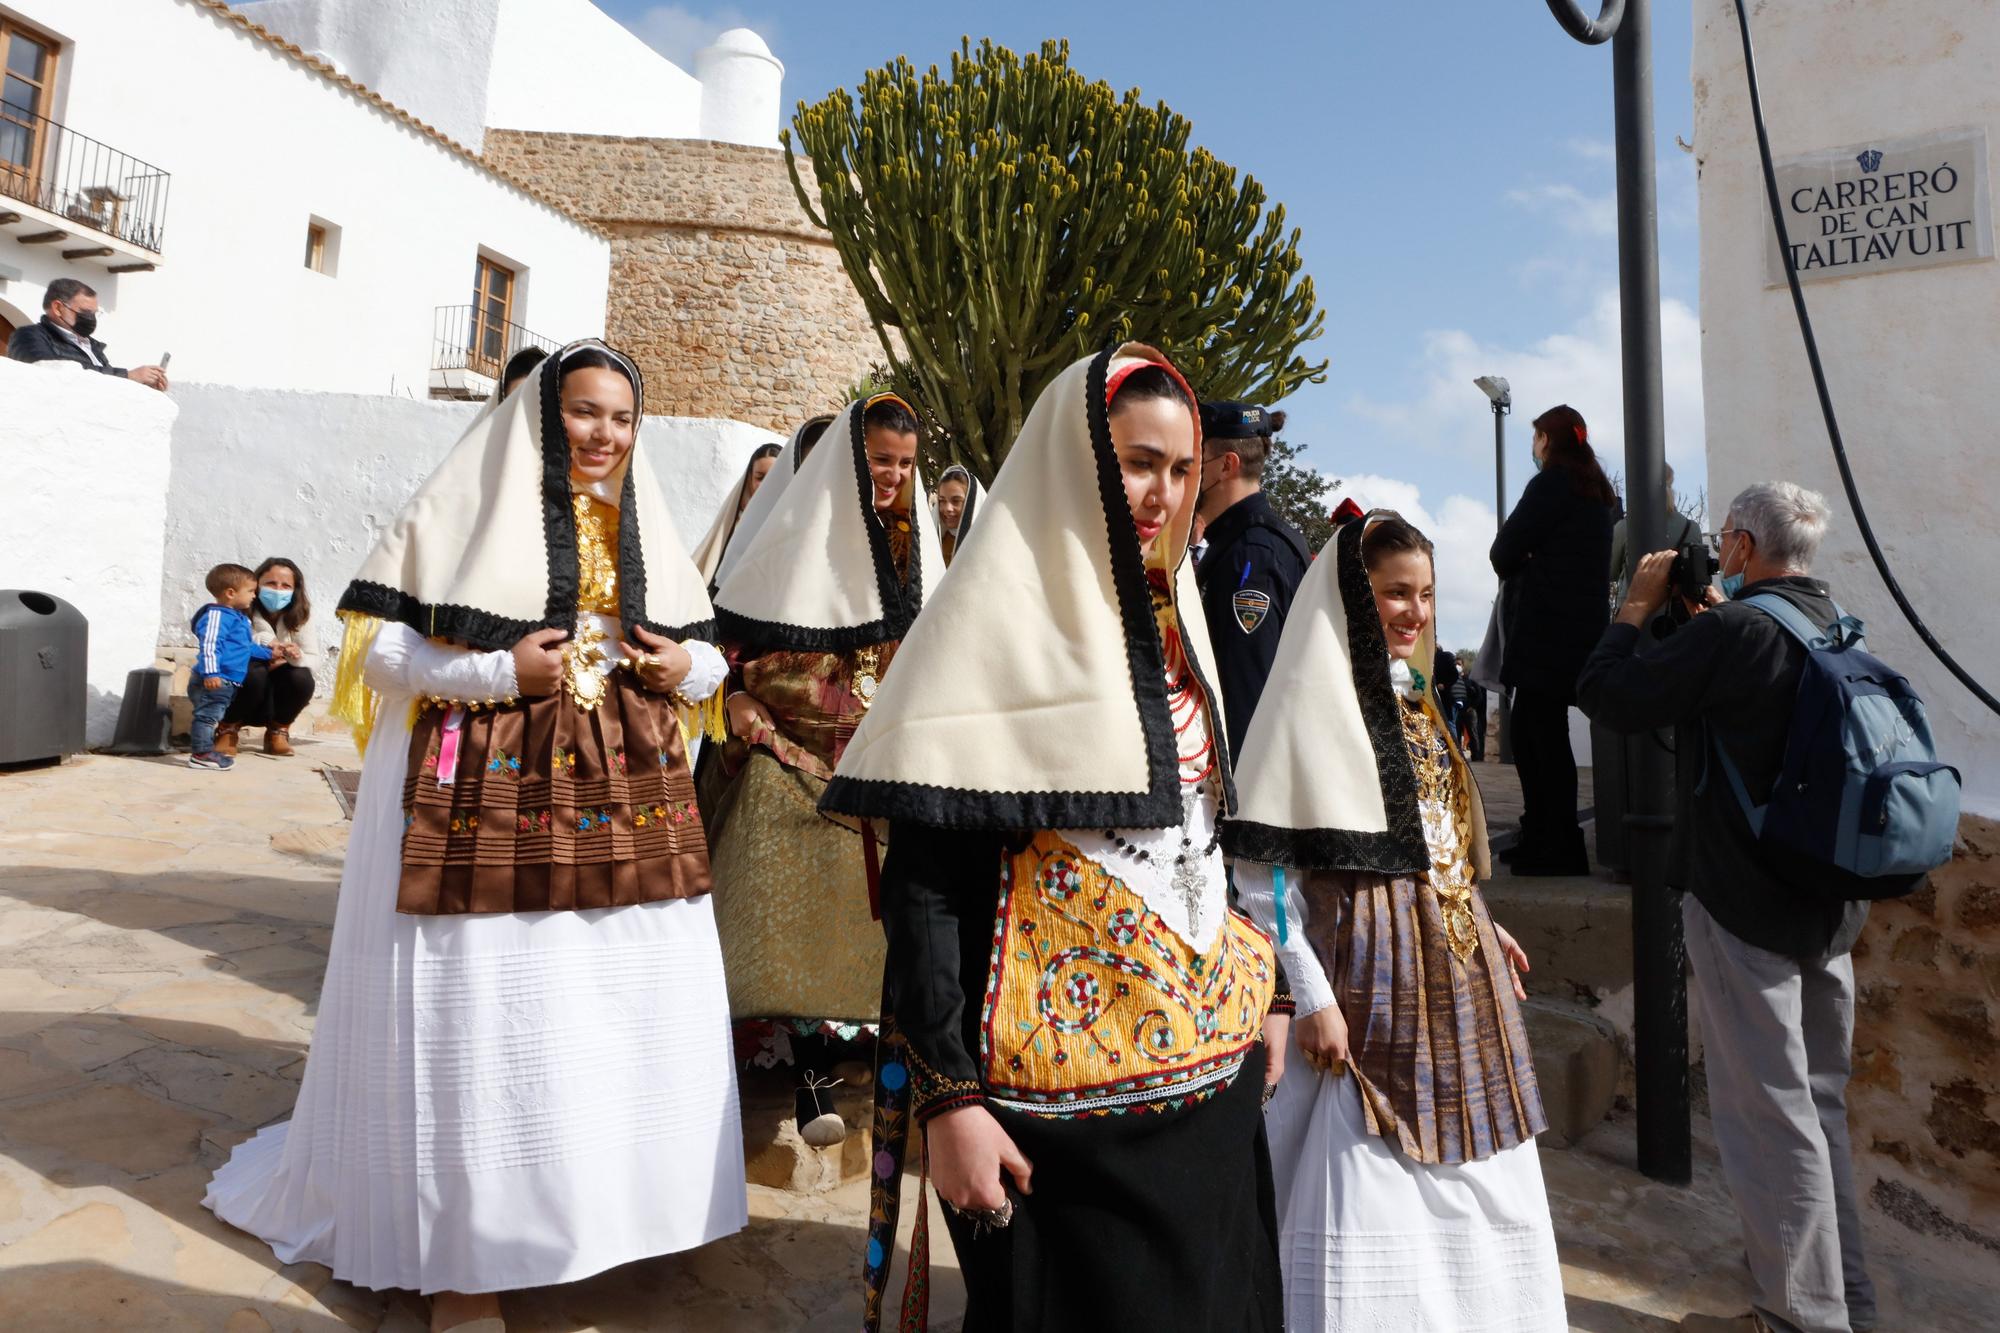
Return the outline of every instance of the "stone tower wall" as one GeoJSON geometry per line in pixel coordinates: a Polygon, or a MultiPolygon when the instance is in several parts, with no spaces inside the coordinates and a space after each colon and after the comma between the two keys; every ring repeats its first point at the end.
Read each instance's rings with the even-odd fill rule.
{"type": "Polygon", "coordinates": [[[649,413],[734,418],[786,434],[801,419],[837,407],[846,391],[885,357],[827,235],[813,226],[796,200],[782,151],[706,141],[489,130],[483,156],[611,232],[613,245],[606,339],[634,356],[646,377],[649,413]]]}

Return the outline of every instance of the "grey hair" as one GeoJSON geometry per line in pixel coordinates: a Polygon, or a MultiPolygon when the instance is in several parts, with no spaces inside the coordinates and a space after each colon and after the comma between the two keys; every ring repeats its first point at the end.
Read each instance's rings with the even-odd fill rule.
{"type": "Polygon", "coordinates": [[[1744,489],[1731,503],[1728,513],[1732,525],[1750,533],[1767,563],[1800,573],[1809,572],[1832,515],[1823,495],[1788,481],[1757,483],[1744,489]]]}

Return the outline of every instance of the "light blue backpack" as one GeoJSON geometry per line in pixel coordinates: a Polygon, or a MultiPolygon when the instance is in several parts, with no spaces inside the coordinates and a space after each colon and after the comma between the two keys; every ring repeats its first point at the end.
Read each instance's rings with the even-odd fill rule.
{"type": "Polygon", "coordinates": [[[1738,769],[1719,744],[1714,747],[1724,774],[1758,842],[1828,864],[1869,884],[1842,883],[1837,895],[1844,898],[1892,898],[1913,892],[1925,874],[1950,860],[1960,814],[1961,787],[1959,771],[1938,759],[1924,704],[1906,678],[1864,650],[1863,625],[1836,608],[1837,622],[1825,633],[1784,597],[1764,592],[1742,600],[1773,618],[1808,650],[1790,720],[1783,762],[1767,803],[1754,806],[1738,769]]]}

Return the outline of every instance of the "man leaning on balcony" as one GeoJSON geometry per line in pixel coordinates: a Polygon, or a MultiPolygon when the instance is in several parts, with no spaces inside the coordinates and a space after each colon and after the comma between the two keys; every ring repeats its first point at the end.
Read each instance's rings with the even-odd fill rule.
{"type": "Polygon", "coordinates": [[[97,326],[98,298],[94,290],[75,278],[58,278],[46,290],[41,321],[14,330],[6,352],[11,359],[26,362],[68,360],[94,371],[115,375],[164,392],[170,385],[162,367],[149,365],[127,369],[111,366],[105,353],[105,344],[92,336],[97,326]]]}

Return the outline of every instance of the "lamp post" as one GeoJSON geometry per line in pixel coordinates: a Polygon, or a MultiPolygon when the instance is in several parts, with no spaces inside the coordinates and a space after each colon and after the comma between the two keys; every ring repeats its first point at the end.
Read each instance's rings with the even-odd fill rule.
{"type": "MultiPolygon", "coordinates": [[[[1506,515],[1505,450],[1504,418],[1511,410],[1511,387],[1507,378],[1489,375],[1476,378],[1474,384],[1488,397],[1494,417],[1495,450],[1496,532],[1504,523],[1506,515]]],[[[1500,763],[1512,763],[1510,698],[1505,691],[1500,691],[1498,705],[1499,732],[1498,757],[1500,763]]]]}
{"type": "MultiPolygon", "coordinates": [[[[1552,15],[1574,39],[1589,45],[1612,41],[1621,314],[1622,373],[1628,489],[1627,528],[1632,550],[1648,553],[1665,547],[1667,503],[1664,469],[1656,191],[1649,0],[1603,0],[1597,20],[1588,19],[1574,0],[1546,0],[1552,15]]],[[[1672,824],[1670,805],[1672,771],[1668,755],[1648,735],[1625,737],[1627,773],[1627,852],[1631,868],[1635,1002],[1634,1049],[1636,1067],[1638,1164],[1649,1177],[1683,1185],[1691,1180],[1685,950],[1678,902],[1663,879],[1672,824]]]]}

